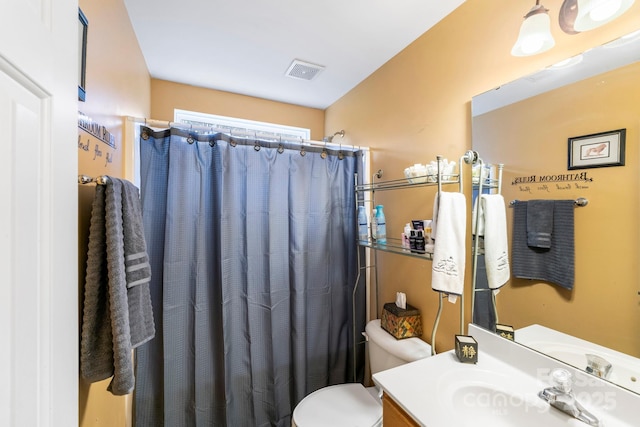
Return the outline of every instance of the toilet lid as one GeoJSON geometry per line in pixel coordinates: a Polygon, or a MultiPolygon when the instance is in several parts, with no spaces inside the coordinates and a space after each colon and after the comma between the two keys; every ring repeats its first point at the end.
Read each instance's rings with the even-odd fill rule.
{"type": "Polygon", "coordinates": [[[318,390],[305,397],[295,408],[293,414],[293,419],[297,427],[357,426],[364,427],[379,426],[382,418],[382,404],[359,383],[350,383],[326,387],[318,390]]]}

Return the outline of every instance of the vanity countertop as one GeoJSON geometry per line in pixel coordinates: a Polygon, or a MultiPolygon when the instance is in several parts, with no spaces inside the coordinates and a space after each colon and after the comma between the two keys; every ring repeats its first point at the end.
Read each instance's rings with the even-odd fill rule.
{"type": "Polygon", "coordinates": [[[503,398],[522,402],[522,410],[545,411],[544,402],[536,397],[536,393],[547,385],[543,382],[528,377],[528,381],[518,381],[518,393],[509,392],[510,386],[516,386],[513,379],[522,377],[524,373],[487,354],[480,353],[477,364],[460,363],[453,350],[376,374],[372,378],[405,412],[421,425],[432,427],[457,426],[457,427],[486,425],[494,421],[485,419],[508,409],[493,405],[497,395],[502,394],[503,398]],[[487,406],[479,413],[470,413],[460,409],[487,406]]]}
{"type": "Polygon", "coordinates": [[[480,425],[505,426],[557,426],[586,427],[584,423],[550,407],[547,403],[538,397],[538,392],[550,386],[550,370],[560,367],[569,370],[574,376],[574,391],[579,400],[608,427],[624,427],[636,425],[637,413],[635,409],[640,405],[640,396],[591,376],[543,355],[493,334],[470,327],[470,332],[479,343],[478,364],[461,363],[453,351],[443,353],[372,375],[374,382],[410,416],[421,425],[431,427],[476,427],[480,425]]]}

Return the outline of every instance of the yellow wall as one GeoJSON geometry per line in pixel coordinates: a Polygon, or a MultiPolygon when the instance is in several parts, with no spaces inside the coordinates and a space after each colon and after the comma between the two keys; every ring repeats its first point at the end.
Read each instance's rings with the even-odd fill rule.
{"type": "MultiPolygon", "coordinates": [[[[149,112],[150,88],[150,78],[122,0],[91,1],[80,0],[79,5],[89,21],[86,79],[86,102],[78,102],[78,109],[94,121],[104,126],[114,135],[116,144],[115,149],[79,130],[80,143],[88,149],[78,148],[79,173],[94,176],[102,175],[123,176],[123,116],[147,116],[149,112]],[[107,163],[107,154],[112,162],[107,163]]],[[[90,384],[80,379],[79,421],[81,426],[124,426],[130,423],[130,404],[126,397],[117,397],[106,391],[109,380],[90,384]]],[[[94,185],[79,185],[79,271],[80,299],[79,310],[81,314],[90,209],[94,191],[94,185]]]]}
{"type": "Polygon", "coordinates": [[[174,117],[174,109],[180,109],[238,118],[298,127],[311,129],[311,140],[322,140],[324,133],[324,111],[322,110],[293,105],[210,89],[206,89],[152,78],[151,85],[151,118],[171,121],[174,117]]]}
{"type": "MultiPolygon", "coordinates": [[[[637,331],[640,320],[638,305],[639,203],[640,186],[638,161],[640,136],[640,63],[636,63],[529,99],[474,118],[474,139],[488,158],[505,162],[503,194],[507,200],[588,198],[589,205],[575,210],[575,287],[572,292],[551,284],[514,278],[497,299],[501,322],[521,327],[537,323],[640,357],[640,335],[637,331]],[[625,166],[585,169],[567,171],[567,141],[569,137],[587,135],[626,127],[625,166]],[[517,183],[515,177],[548,176],[569,173],[586,174],[586,182],[517,183]]],[[[508,215],[509,231],[511,227],[512,215],[508,215]]]]}
{"type": "MultiPolygon", "coordinates": [[[[571,36],[562,33],[557,24],[557,16],[562,0],[548,0],[543,3],[550,11],[556,46],[550,51],[533,57],[517,58],[510,55],[511,48],[516,39],[523,16],[534,3],[516,1],[488,0],[467,0],[464,4],[392,59],[359,85],[326,110],[326,129],[345,129],[345,144],[373,147],[373,170],[381,169],[385,171],[384,179],[401,178],[404,167],[418,162],[426,163],[439,154],[455,160],[471,147],[470,101],[473,96],[627,33],[637,28],[640,15],[640,4],[636,3],[629,12],[613,23],[590,32],[571,36]]],[[[425,333],[422,337],[429,342],[438,300],[430,285],[431,267],[429,262],[404,258],[395,254],[379,253],[378,258],[380,285],[380,310],[382,303],[395,300],[395,291],[407,291],[409,303],[421,309],[425,333]]],[[[432,212],[433,190],[403,190],[396,195],[383,195],[389,235],[399,237],[404,223],[413,218],[431,218],[432,212]]],[[[437,343],[438,351],[452,348],[454,334],[459,330],[458,307],[445,302],[444,316],[439,328],[437,343]]],[[[467,301],[466,308],[468,322],[470,305],[467,301]]]]}

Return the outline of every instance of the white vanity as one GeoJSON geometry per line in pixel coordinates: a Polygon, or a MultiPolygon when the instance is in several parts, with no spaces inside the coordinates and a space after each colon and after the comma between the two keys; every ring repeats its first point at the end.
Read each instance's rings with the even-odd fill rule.
{"type": "Polygon", "coordinates": [[[384,427],[420,425],[431,427],[467,427],[488,426],[551,427],[560,426],[583,427],[589,425],[556,408],[538,396],[540,392],[552,386],[551,372],[561,367],[573,376],[573,393],[580,404],[598,419],[601,427],[630,427],[639,425],[640,416],[637,409],[640,405],[640,395],[606,381],[523,346],[498,336],[474,325],[469,325],[469,333],[477,340],[479,348],[477,364],[461,364],[453,351],[448,352],[375,374],[373,378],[385,393],[384,427]]]}

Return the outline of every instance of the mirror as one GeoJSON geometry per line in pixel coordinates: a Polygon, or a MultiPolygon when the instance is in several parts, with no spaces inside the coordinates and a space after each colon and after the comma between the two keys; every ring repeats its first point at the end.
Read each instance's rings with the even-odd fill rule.
{"type": "MultiPolygon", "coordinates": [[[[474,97],[472,101],[472,144],[487,163],[504,163],[502,191],[506,203],[509,249],[513,242],[513,208],[509,202],[539,199],[588,199],[588,205],[574,208],[574,281],[572,290],[549,282],[512,277],[495,297],[499,323],[513,325],[517,342],[519,329],[539,325],[640,359],[640,234],[638,224],[640,220],[640,100],[640,32],[587,51],[578,57],[474,97]],[[570,164],[570,141],[575,138],[625,129],[627,146],[622,151],[623,162],[616,164],[587,164],[576,168],[570,164]]],[[[583,365],[577,367],[585,370],[587,363],[586,356],[583,365]]],[[[640,370],[634,374],[640,384],[640,370]]]]}

